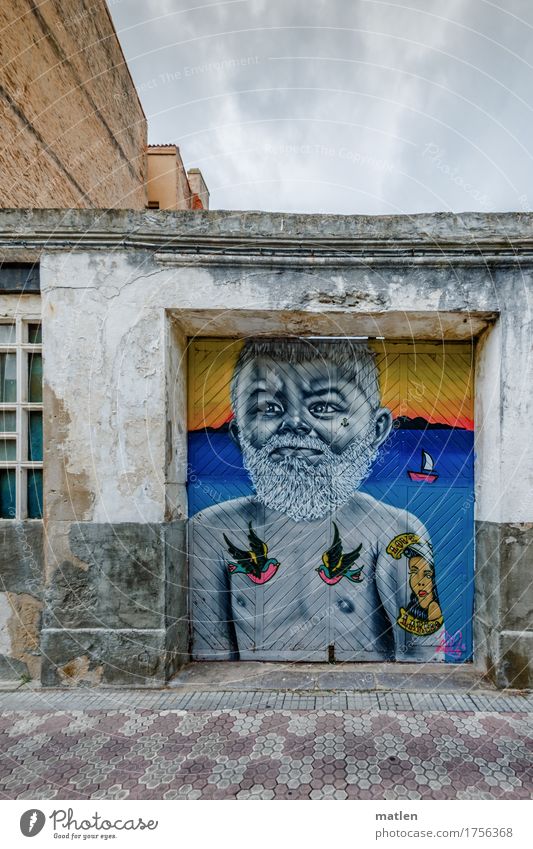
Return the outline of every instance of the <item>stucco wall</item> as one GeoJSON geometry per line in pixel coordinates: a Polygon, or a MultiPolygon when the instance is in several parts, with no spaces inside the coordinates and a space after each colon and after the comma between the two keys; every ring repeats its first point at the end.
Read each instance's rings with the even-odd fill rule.
{"type": "Polygon", "coordinates": [[[64,450],[69,458],[75,454],[74,468],[87,474],[82,504],[65,507],[67,516],[96,521],[161,521],[165,513],[165,380],[162,368],[167,314],[172,314],[185,333],[209,335],[250,335],[267,332],[330,335],[334,332],[358,335],[365,331],[391,338],[407,338],[415,326],[418,339],[466,338],[481,331],[487,316],[498,314],[498,354],[488,361],[486,375],[481,364],[477,380],[488,388],[478,405],[479,455],[485,473],[478,480],[477,518],[484,521],[523,522],[533,519],[533,465],[524,435],[528,431],[533,377],[529,337],[524,330],[530,322],[529,289],[533,287],[531,271],[507,269],[489,276],[482,267],[461,266],[459,261],[445,268],[411,267],[381,270],[378,275],[358,266],[330,272],[310,266],[296,270],[217,265],[199,267],[165,257],[163,263],[142,251],[78,252],[70,254],[49,254],[42,259],[43,321],[51,339],[61,339],[61,344],[48,352],[47,373],[50,406],[67,403],[70,422],[64,450]],[[73,363],[82,381],[72,382],[73,363]],[[510,366],[500,378],[498,367],[510,366]]]}
{"type": "Polygon", "coordinates": [[[149,202],[158,202],[160,210],[185,210],[191,208],[192,193],[178,147],[170,144],[158,146],[150,145],[147,151],[147,190],[149,202]]]}
{"type": "MultiPolygon", "coordinates": [[[[70,622],[68,632],[46,619],[46,683],[71,679],[113,681],[122,656],[131,658],[131,642],[141,646],[121,679],[152,680],[187,656],[184,519],[185,515],[184,344],[186,336],[271,334],[368,335],[399,339],[477,339],[476,663],[493,675],[500,685],[533,685],[533,594],[531,580],[533,529],[533,454],[529,439],[533,397],[531,216],[429,216],[372,219],[247,213],[150,214],[72,213],[62,219],[61,245],[52,251],[57,220],[48,212],[27,217],[7,212],[0,221],[0,239],[16,248],[21,239],[41,254],[45,359],[45,497],[47,598],[54,599],[61,574],[75,567],[102,628],[82,631],[82,622],[70,622]],[[124,628],[105,618],[105,584],[94,583],[95,550],[111,551],[107,540],[127,529],[132,550],[153,533],[160,542],[150,548],[149,565],[166,583],[163,619],[149,628],[124,628]],[[90,541],[87,558],[81,555],[80,533],[90,541]]],[[[106,574],[131,568],[131,556],[118,545],[106,574]]],[[[142,593],[142,569],[128,591],[142,593]]]]}
{"type": "Polygon", "coordinates": [[[4,207],[102,207],[143,209],[146,205],[145,170],[146,121],[105,4],[102,0],[93,0],[89,5],[81,0],[47,0],[38,4],[23,0],[0,4],[0,27],[2,31],[2,68],[0,72],[0,98],[4,104],[0,129],[0,205],[4,207]]]}

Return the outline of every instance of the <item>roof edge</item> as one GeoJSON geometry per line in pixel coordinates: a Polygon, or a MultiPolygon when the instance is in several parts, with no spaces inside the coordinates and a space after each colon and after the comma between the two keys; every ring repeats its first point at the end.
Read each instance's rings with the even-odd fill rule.
{"type": "Polygon", "coordinates": [[[252,211],[180,211],[0,209],[0,242],[4,245],[17,243],[45,247],[77,246],[79,250],[91,247],[141,246],[150,249],[217,247],[241,251],[277,249],[304,250],[316,253],[327,251],[364,253],[380,251],[387,253],[416,251],[474,253],[498,250],[506,253],[533,251],[533,213],[435,213],[389,216],[365,216],[279,213],[252,211]]]}

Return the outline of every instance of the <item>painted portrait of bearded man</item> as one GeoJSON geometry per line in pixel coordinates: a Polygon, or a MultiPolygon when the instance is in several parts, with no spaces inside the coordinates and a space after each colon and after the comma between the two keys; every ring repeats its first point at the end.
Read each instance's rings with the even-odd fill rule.
{"type": "Polygon", "coordinates": [[[300,339],[251,339],[244,343],[231,380],[231,436],[239,446],[254,494],[218,503],[195,515],[189,522],[189,545],[194,657],[199,659],[288,660],[437,660],[435,648],[444,623],[437,592],[432,545],[424,525],[413,515],[362,492],[361,487],[392,428],[392,412],[382,405],[377,368],[372,351],[364,341],[300,339]]]}

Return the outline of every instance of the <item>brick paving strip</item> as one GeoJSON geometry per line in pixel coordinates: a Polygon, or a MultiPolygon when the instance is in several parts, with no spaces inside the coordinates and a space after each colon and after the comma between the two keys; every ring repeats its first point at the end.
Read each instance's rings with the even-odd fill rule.
{"type": "Polygon", "coordinates": [[[107,689],[91,690],[81,688],[70,690],[34,689],[0,692],[0,710],[124,710],[132,707],[153,710],[210,710],[236,708],[250,710],[264,709],[319,710],[350,710],[357,711],[376,710],[470,712],[483,711],[496,712],[533,713],[533,693],[508,695],[501,691],[486,693],[448,693],[344,692],[301,693],[258,690],[194,691],[182,693],[168,689],[158,690],[143,690],[107,689]]]}
{"type": "Polygon", "coordinates": [[[530,799],[533,791],[533,696],[502,694],[391,693],[222,691],[198,692],[99,690],[77,690],[0,692],[0,797],[6,799],[315,799],[530,799]]]}

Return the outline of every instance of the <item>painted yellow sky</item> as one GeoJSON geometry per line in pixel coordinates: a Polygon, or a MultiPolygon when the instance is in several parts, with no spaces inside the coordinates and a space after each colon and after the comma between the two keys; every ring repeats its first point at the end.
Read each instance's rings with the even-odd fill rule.
{"type": "MultiPolygon", "coordinates": [[[[375,350],[379,372],[383,406],[389,407],[395,416],[421,417],[432,423],[473,429],[473,356],[470,344],[396,343],[373,341],[370,346],[375,350]]],[[[189,347],[188,427],[191,431],[207,427],[217,428],[231,419],[230,390],[231,377],[243,340],[205,338],[193,340],[189,347]]]]}

